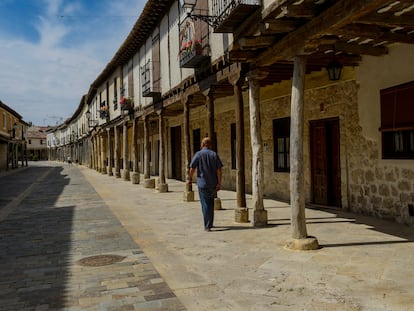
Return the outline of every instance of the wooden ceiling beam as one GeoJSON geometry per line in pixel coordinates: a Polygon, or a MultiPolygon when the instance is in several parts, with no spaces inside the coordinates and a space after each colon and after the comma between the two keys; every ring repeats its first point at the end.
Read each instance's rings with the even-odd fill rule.
{"type": "Polygon", "coordinates": [[[254,49],[254,50],[265,47],[268,47],[272,45],[275,39],[274,36],[257,36],[253,37],[244,37],[238,40],[238,44],[241,49],[254,49]]]}
{"type": "Polygon", "coordinates": [[[299,54],[303,53],[303,49],[307,41],[316,37],[321,37],[327,32],[331,32],[344,26],[358,19],[387,2],[390,0],[340,0],[297,30],[290,33],[280,40],[272,47],[263,52],[257,59],[258,66],[267,66],[280,59],[290,59],[299,54]]]}
{"type": "Polygon", "coordinates": [[[373,24],[381,26],[392,27],[403,27],[414,28],[414,14],[406,14],[399,16],[390,13],[386,14],[382,14],[374,13],[375,14],[370,14],[359,19],[358,22],[365,24],[373,24]]]}
{"type": "Polygon", "coordinates": [[[374,25],[369,25],[353,24],[340,29],[336,33],[339,35],[345,36],[350,38],[354,37],[358,37],[368,39],[372,39],[380,42],[385,41],[390,43],[395,42],[405,43],[410,44],[414,44],[414,35],[410,35],[401,33],[392,32],[388,32],[382,27],[374,25]]]}
{"type": "Polygon", "coordinates": [[[360,55],[359,54],[374,56],[380,56],[388,53],[388,48],[384,46],[373,46],[368,44],[364,44],[350,43],[337,41],[337,42],[331,45],[330,44],[326,45],[320,45],[318,50],[325,51],[330,50],[330,49],[347,53],[360,55]]]}
{"type": "Polygon", "coordinates": [[[259,24],[259,29],[262,34],[267,34],[286,33],[292,31],[298,27],[298,22],[294,20],[283,20],[269,19],[264,22],[259,24]]]}

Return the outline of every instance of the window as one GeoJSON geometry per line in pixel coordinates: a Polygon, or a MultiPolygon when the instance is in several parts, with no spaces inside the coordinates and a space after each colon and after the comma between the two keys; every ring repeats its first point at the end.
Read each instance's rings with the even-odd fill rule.
{"type": "Polygon", "coordinates": [[[237,168],[236,165],[236,123],[232,123],[231,126],[230,131],[231,131],[230,135],[231,139],[231,167],[232,169],[236,169],[237,168]]]}
{"type": "Polygon", "coordinates": [[[414,82],[404,84],[386,89],[380,91],[381,107],[381,125],[380,129],[382,138],[382,159],[414,159],[414,82]]]}
{"type": "Polygon", "coordinates": [[[43,145],[43,140],[40,140],[40,145],[43,145]]]}
{"type": "Polygon", "coordinates": [[[273,127],[274,161],[274,172],[289,172],[290,170],[289,147],[290,149],[290,117],[278,119],[273,120],[273,127]]]}
{"type": "Polygon", "coordinates": [[[6,119],[6,113],[3,113],[3,129],[6,129],[6,122],[7,124],[6,119]]]}
{"type": "Polygon", "coordinates": [[[29,139],[28,143],[31,144],[31,140],[29,139]]]}

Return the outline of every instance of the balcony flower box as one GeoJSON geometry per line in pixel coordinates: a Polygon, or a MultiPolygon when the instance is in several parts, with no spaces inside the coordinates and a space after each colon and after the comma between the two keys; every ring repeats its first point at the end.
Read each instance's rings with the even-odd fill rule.
{"type": "Polygon", "coordinates": [[[200,40],[190,40],[182,43],[182,44],[179,55],[180,62],[180,66],[186,68],[192,68],[196,66],[202,61],[206,58],[203,55],[203,48],[200,40]]]}
{"type": "Polygon", "coordinates": [[[121,110],[125,111],[129,111],[133,110],[133,100],[131,98],[123,97],[122,95],[120,102],[120,104],[121,110]]]}

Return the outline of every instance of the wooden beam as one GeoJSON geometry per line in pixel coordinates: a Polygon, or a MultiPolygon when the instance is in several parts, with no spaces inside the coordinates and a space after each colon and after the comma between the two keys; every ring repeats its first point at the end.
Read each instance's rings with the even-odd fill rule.
{"type": "Polygon", "coordinates": [[[259,36],[255,37],[244,37],[238,40],[238,43],[241,49],[254,49],[254,50],[272,45],[274,41],[274,36],[259,36]]]}
{"type": "Polygon", "coordinates": [[[326,50],[333,49],[333,47],[336,51],[340,51],[352,54],[358,54],[356,55],[364,54],[362,55],[380,56],[386,54],[388,54],[388,48],[384,46],[373,46],[369,44],[345,43],[347,42],[337,42],[332,45],[323,45],[319,46],[320,51],[321,50],[326,50]]]}
{"type": "Polygon", "coordinates": [[[267,34],[272,33],[270,34],[284,33],[289,32],[297,28],[298,24],[298,22],[294,20],[283,20],[269,19],[264,22],[259,24],[259,28],[261,33],[263,34],[267,34]]]}
{"type": "Polygon", "coordinates": [[[291,59],[296,55],[303,54],[303,49],[307,41],[314,38],[323,36],[326,32],[332,32],[356,20],[387,2],[389,0],[339,0],[329,8],[306,24],[295,31],[291,32],[273,46],[261,54],[257,59],[258,66],[267,66],[279,60],[286,59],[291,59]]]}

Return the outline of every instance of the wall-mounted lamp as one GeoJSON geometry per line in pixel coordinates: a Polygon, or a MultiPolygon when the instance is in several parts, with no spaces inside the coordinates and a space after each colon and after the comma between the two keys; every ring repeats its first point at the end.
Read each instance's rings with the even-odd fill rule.
{"type": "Polygon", "coordinates": [[[340,80],[342,71],[343,65],[335,59],[335,51],[334,49],[333,56],[333,60],[328,64],[326,68],[328,73],[329,79],[329,80],[334,81],[340,80]]]}
{"type": "Polygon", "coordinates": [[[214,28],[218,25],[218,21],[217,16],[213,16],[201,14],[195,14],[193,13],[196,5],[197,4],[197,0],[182,0],[181,4],[183,8],[187,10],[187,16],[192,19],[195,20],[199,19],[205,22],[214,28]]]}

